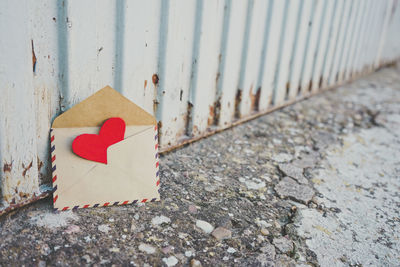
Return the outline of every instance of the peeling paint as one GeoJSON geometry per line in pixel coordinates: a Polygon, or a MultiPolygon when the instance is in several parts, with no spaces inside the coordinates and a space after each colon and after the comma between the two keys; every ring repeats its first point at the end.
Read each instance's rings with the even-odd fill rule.
{"type": "Polygon", "coordinates": [[[235,113],[235,118],[240,118],[240,105],[242,98],[242,90],[240,89],[238,89],[235,97],[235,103],[234,107],[235,113]]]}
{"type": "Polygon", "coordinates": [[[156,86],[158,85],[159,81],[159,76],[157,74],[153,74],[152,79],[153,84],[156,86]]]}
{"type": "Polygon", "coordinates": [[[12,164],[13,164],[12,162],[8,163],[5,162],[3,166],[3,170],[4,174],[6,172],[11,172],[12,168],[12,164]]]}
{"type": "Polygon", "coordinates": [[[22,176],[25,177],[27,172],[32,167],[33,163],[32,160],[29,165],[26,167],[25,166],[22,162],[22,168],[24,169],[22,173],[22,176]]]}
{"type": "Polygon", "coordinates": [[[219,125],[220,116],[221,112],[221,96],[215,101],[214,106],[214,120],[213,124],[216,126],[219,125]]]}
{"type": "Polygon", "coordinates": [[[251,90],[249,92],[250,101],[251,105],[251,110],[254,111],[258,111],[259,107],[259,103],[261,91],[261,87],[260,86],[254,94],[252,91],[252,87],[251,90]]]}
{"type": "Polygon", "coordinates": [[[37,60],[34,49],[34,45],[33,40],[31,40],[32,56],[32,65],[33,73],[37,72],[36,71],[36,66],[37,60]]]}
{"type": "Polygon", "coordinates": [[[211,126],[214,122],[215,113],[214,112],[214,106],[211,106],[210,104],[209,109],[209,115],[207,121],[208,126],[211,126]]]}

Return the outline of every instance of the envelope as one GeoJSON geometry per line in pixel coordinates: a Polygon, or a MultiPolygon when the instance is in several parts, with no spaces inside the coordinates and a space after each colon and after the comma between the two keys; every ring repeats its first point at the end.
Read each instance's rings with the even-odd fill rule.
{"type": "Polygon", "coordinates": [[[83,208],[117,205],[122,205],[141,202],[156,201],[160,199],[159,192],[159,183],[158,140],[156,119],[151,115],[113,89],[107,86],[54,119],[51,130],[51,148],[53,183],[53,203],[55,211],[83,208]],[[124,139],[107,147],[107,164],[82,158],[72,151],[72,143],[76,137],[82,134],[98,134],[103,123],[110,118],[121,118],[126,124],[124,139]]]}

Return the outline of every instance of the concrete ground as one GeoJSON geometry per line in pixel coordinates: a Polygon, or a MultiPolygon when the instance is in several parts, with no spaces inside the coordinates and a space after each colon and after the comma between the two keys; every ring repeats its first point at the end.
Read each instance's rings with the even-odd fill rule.
{"type": "Polygon", "coordinates": [[[161,202],[145,204],[83,210],[53,214],[50,198],[0,218],[0,265],[53,266],[75,265],[112,266],[213,266],[400,266],[400,68],[393,67],[381,70],[365,78],[272,113],[164,155],[161,159],[161,202]]]}

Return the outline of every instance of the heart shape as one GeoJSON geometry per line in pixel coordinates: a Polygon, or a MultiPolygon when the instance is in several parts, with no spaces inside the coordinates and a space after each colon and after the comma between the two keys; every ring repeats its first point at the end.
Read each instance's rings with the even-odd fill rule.
{"type": "Polygon", "coordinates": [[[124,120],[116,117],[117,118],[111,118],[105,121],[102,126],[98,134],[83,134],[78,136],[73,140],[72,147],[73,152],[77,155],[81,157],[89,160],[107,164],[107,148],[112,145],[121,141],[124,139],[125,130],[126,126],[124,120]]]}

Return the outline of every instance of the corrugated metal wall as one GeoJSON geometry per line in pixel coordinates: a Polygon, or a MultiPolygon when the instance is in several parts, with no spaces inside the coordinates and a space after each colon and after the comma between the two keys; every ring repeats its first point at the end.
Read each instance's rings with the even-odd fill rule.
{"type": "Polygon", "coordinates": [[[325,0],[251,0],[247,1],[231,0],[147,0],[85,0],[81,1],[27,0],[22,1],[2,0],[0,6],[0,114],[1,210],[9,209],[41,195],[39,184],[49,183],[49,130],[52,120],[59,114],[106,85],[110,85],[151,113],[155,114],[159,121],[161,149],[165,150],[253,117],[374,70],[400,57],[400,9],[398,0],[325,0]]]}

